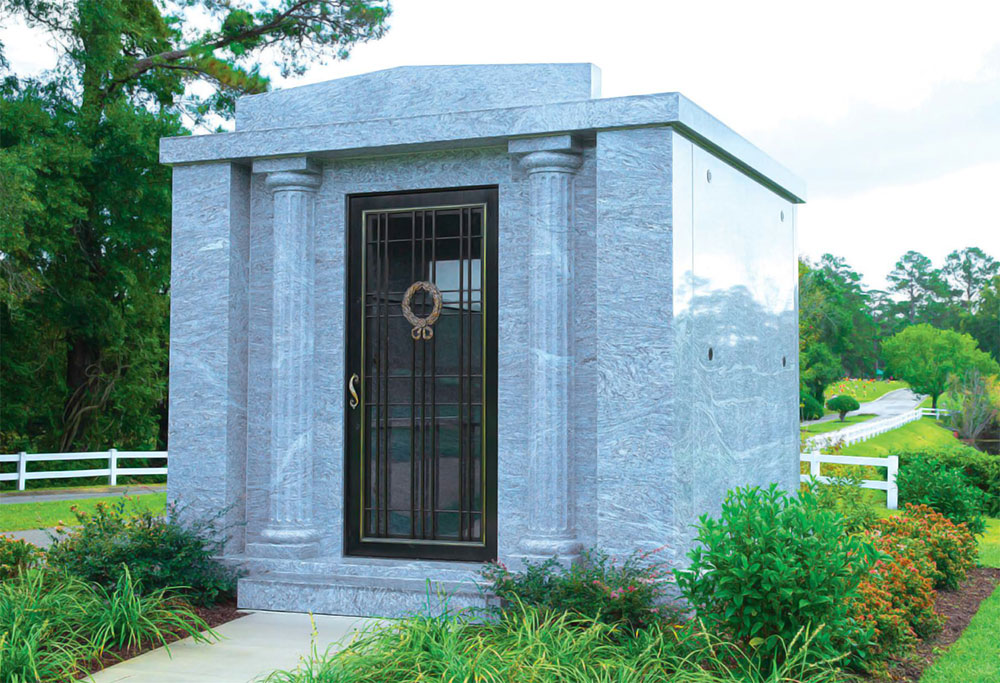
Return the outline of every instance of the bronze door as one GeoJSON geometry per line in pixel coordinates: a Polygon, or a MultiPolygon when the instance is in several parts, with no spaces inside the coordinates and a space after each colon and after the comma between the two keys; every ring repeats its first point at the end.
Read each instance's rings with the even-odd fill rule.
{"type": "Polygon", "coordinates": [[[353,196],[349,200],[347,376],[346,550],[349,554],[463,560],[488,560],[496,557],[496,318],[497,191],[494,187],[401,194],[353,196]]]}

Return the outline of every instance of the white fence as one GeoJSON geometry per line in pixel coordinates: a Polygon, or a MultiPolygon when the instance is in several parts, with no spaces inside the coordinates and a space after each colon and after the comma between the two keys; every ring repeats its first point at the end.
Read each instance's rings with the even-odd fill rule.
{"type": "Polygon", "coordinates": [[[111,448],[109,451],[47,454],[28,454],[24,452],[10,455],[0,455],[0,463],[17,463],[17,471],[10,473],[0,473],[0,481],[17,481],[17,490],[25,490],[26,480],[59,479],[82,477],[109,477],[109,485],[117,485],[118,476],[167,475],[167,467],[157,467],[135,468],[119,467],[118,461],[124,459],[146,458],[151,459],[168,459],[168,451],[120,451],[111,448]],[[107,467],[96,469],[82,469],[28,472],[28,463],[39,462],[99,460],[107,460],[107,467]]]}
{"type": "Polygon", "coordinates": [[[857,465],[886,468],[887,472],[886,480],[862,480],[860,486],[866,488],[886,491],[886,507],[891,510],[898,509],[898,490],[896,481],[899,467],[898,456],[893,455],[886,457],[860,457],[833,455],[818,453],[800,453],[801,462],[809,463],[810,473],[801,475],[801,482],[807,482],[814,480],[824,483],[830,483],[831,478],[821,475],[821,463],[849,465],[857,465]]]}
{"type": "Polygon", "coordinates": [[[897,428],[926,416],[940,419],[948,414],[949,410],[925,408],[917,408],[911,411],[894,416],[881,418],[875,418],[831,432],[811,437],[806,440],[810,447],[820,448],[837,444],[848,445],[862,441],[897,428]]]}

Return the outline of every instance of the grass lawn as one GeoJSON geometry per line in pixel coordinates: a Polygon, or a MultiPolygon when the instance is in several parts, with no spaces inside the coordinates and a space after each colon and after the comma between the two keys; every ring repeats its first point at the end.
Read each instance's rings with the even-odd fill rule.
{"type": "Polygon", "coordinates": [[[846,416],[844,421],[835,420],[807,425],[803,425],[800,430],[803,437],[810,436],[837,430],[862,422],[863,422],[876,416],[873,414],[856,414],[846,416]]]}
{"type": "Polygon", "coordinates": [[[917,449],[939,447],[962,443],[953,434],[951,430],[940,425],[933,418],[922,418],[898,428],[844,448],[842,454],[852,456],[888,456],[905,449],[917,449]]]}
{"type": "Polygon", "coordinates": [[[979,560],[983,567],[989,567],[1000,568],[1000,519],[992,518],[987,518],[986,532],[979,542],[979,547],[980,555],[979,560]]]}
{"type": "Polygon", "coordinates": [[[960,638],[924,672],[920,679],[920,683],[994,683],[1000,680],[1000,638],[996,637],[1000,629],[1000,587],[990,597],[981,603],[978,611],[960,638]]]}
{"type": "Polygon", "coordinates": [[[907,387],[905,382],[894,380],[843,379],[828,386],[824,393],[826,400],[838,395],[845,394],[853,397],[860,402],[872,401],[891,391],[907,387]]]}
{"type": "MultiPolygon", "coordinates": [[[[120,495],[72,500],[4,504],[0,505],[0,531],[13,531],[52,527],[62,524],[75,524],[75,518],[70,510],[71,506],[78,506],[83,512],[93,511],[100,502],[113,503],[121,499],[120,495]]],[[[166,493],[156,493],[135,496],[129,504],[130,509],[144,509],[156,512],[164,511],[166,504],[166,493]]]]}

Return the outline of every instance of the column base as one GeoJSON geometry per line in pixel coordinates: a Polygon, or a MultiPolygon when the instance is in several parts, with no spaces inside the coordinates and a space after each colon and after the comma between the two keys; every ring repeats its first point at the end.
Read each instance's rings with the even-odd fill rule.
{"type": "Polygon", "coordinates": [[[316,541],[312,541],[296,543],[280,543],[264,541],[246,543],[245,554],[251,557],[274,559],[304,559],[319,556],[320,544],[316,541]]]}
{"type": "Polygon", "coordinates": [[[575,537],[565,536],[550,537],[546,536],[531,536],[523,539],[520,544],[520,548],[525,555],[534,557],[545,558],[555,557],[561,560],[575,561],[579,556],[582,550],[582,545],[575,537]]]}

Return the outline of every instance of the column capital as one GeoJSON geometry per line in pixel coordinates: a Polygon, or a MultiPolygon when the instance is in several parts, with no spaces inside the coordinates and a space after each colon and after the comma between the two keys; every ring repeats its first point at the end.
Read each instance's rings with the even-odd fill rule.
{"type": "Polygon", "coordinates": [[[575,137],[568,134],[514,139],[508,142],[508,152],[513,155],[521,155],[519,162],[522,168],[529,174],[545,172],[573,173],[579,168],[582,162],[580,141],[575,137]]]}
{"type": "Polygon", "coordinates": [[[254,174],[266,174],[265,184],[269,190],[289,190],[314,191],[318,189],[322,182],[322,165],[314,159],[307,157],[288,157],[254,160],[252,170],[254,174]]]}

